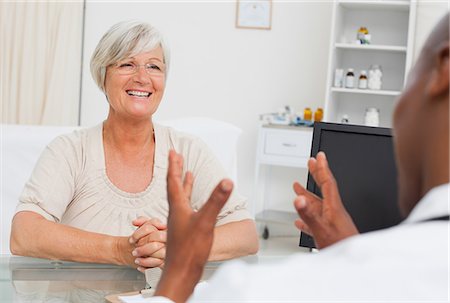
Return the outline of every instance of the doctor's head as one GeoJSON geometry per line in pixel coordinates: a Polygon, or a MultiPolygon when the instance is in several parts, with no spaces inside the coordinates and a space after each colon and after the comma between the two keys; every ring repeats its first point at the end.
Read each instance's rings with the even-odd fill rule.
{"type": "Polygon", "coordinates": [[[410,72],[407,83],[403,92],[399,99],[394,115],[394,138],[398,173],[399,197],[399,206],[404,215],[407,215],[428,190],[435,186],[449,182],[449,48],[449,14],[447,13],[436,26],[428,38],[415,65],[410,72]]]}

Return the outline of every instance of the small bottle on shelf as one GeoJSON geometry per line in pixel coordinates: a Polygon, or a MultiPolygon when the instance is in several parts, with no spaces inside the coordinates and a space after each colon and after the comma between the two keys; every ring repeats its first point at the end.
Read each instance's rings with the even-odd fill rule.
{"type": "Polygon", "coordinates": [[[365,125],[367,126],[378,127],[379,125],[379,111],[377,108],[371,107],[369,108],[367,108],[365,114],[365,125]]]}
{"type": "Polygon", "coordinates": [[[314,114],[314,122],[318,122],[322,121],[323,117],[323,109],[321,108],[317,108],[317,109],[314,114]]]}
{"type": "Polygon", "coordinates": [[[379,65],[371,65],[369,71],[368,84],[368,88],[372,90],[381,90],[382,84],[382,74],[381,66],[379,65]]]}
{"type": "Polygon", "coordinates": [[[368,83],[367,74],[365,70],[362,70],[360,73],[358,85],[359,90],[360,89],[367,89],[368,83]]]}
{"type": "Polygon", "coordinates": [[[311,121],[312,119],[312,110],[308,107],[307,107],[304,109],[303,120],[307,121],[311,121]]]}
{"type": "Polygon", "coordinates": [[[354,88],[354,70],[351,68],[350,67],[347,71],[345,79],[345,87],[348,88],[354,88]]]}
{"type": "Polygon", "coordinates": [[[358,31],[357,32],[357,40],[359,40],[361,44],[365,37],[365,34],[369,33],[368,32],[366,28],[367,27],[360,27],[358,31]]]}
{"type": "Polygon", "coordinates": [[[360,27],[357,33],[357,43],[360,44],[370,44],[371,37],[367,28],[365,27],[360,27]]]}
{"type": "Polygon", "coordinates": [[[344,70],[342,69],[337,69],[335,70],[334,81],[334,87],[338,87],[339,88],[343,86],[344,70]]]}

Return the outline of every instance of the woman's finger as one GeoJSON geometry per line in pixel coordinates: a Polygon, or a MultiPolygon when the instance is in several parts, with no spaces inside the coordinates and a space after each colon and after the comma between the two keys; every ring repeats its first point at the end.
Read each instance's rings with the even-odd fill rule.
{"type": "Polygon", "coordinates": [[[162,259],[150,257],[145,257],[147,258],[136,258],[135,263],[140,267],[150,268],[157,267],[158,267],[165,262],[162,259]]]}
{"type": "Polygon", "coordinates": [[[136,243],[142,238],[158,230],[153,224],[145,224],[140,227],[131,235],[129,239],[131,244],[135,244],[136,243]]]}
{"type": "Polygon", "coordinates": [[[160,249],[154,253],[150,256],[148,257],[151,257],[161,259],[165,259],[166,253],[166,247],[164,247],[160,249]]]}
{"type": "MultiPolygon", "coordinates": [[[[130,237],[130,243],[137,243],[142,239],[150,235],[155,232],[160,231],[168,229],[167,228],[166,224],[161,223],[158,219],[151,219],[137,229],[130,237]]],[[[159,236],[154,236],[157,237],[159,236]]]]}
{"type": "Polygon", "coordinates": [[[148,257],[155,253],[157,251],[166,246],[164,245],[166,244],[159,242],[151,242],[139,247],[137,247],[132,251],[132,255],[135,257],[148,257]]]}
{"type": "Polygon", "coordinates": [[[138,227],[145,223],[146,222],[151,219],[151,218],[143,216],[139,216],[139,217],[133,220],[132,223],[134,226],[138,226],[138,227]]]}
{"type": "Polygon", "coordinates": [[[167,239],[167,231],[161,231],[157,230],[159,231],[155,231],[146,236],[139,239],[136,244],[137,247],[142,246],[148,243],[153,242],[157,242],[166,243],[167,239]]]}

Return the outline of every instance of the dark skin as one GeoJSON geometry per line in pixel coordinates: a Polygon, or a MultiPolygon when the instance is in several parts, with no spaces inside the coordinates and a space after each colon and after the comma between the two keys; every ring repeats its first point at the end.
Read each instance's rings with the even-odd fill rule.
{"type": "Polygon", "coordinates": [[[348,237],[358,234],[358,231],[350,216],[344,208],[338,189],[336,181],[329,168],[325,153],[319,152],[315,158],[311,158],[308,162],[308,168],[310,173],[321,190],[323,199],[308,191],[300,183],[295,182],[293,186],[294,192],[298,195],[294,201],[294,205],[300,217],[295,222],[296,227],[301,230],[314,237],[317,248],[324,248],[348,237]]]}
{"type": "Polygon", "coordinates": [[[184,302],[189,297],[202,274],[210,252],[213,241],[213,232],[217,216],[231,194],[233,187],[233,182],[227,179],[221,181],[214,190],[209,199],[199,211],[195,212],[190,206],[190,198],[192,190],[193,178],[191,173],[187,172],[183,179],[182,173],[183,161],[182,156],[171,150],[169,154],[169,163],[167,183],[169,207],[168,226],[167,242],[170,247],[166,253],[166,263],[170,266],[164,270],[154,296],[165,296],[176,302],[184,302]],[[178,252],[184,252],[181,258],[178,252]]]}
{"type": "MultiPolygon", "coordinates": [[[[398,170],[399,206],[406,217],[425,194],[434,187],[449,183],[449,24],[448,12],[435,28],[426,42],[417,63],[411,72],[405,89],[398,101],[394,116],[394,138],[396,161],[398,170]]],[[[210,199],[198,213],[194,213],[189,206],[189,199],[192,180],[188,173],[182,182],[181,169],[181,157],[172,151],[169,157],[168,189],[170,210],[168,224],[167,257],[164,271],[155,295],[164,296],[176,302],[186,302],[200,278],[211,247],[215,217],[228,198],[232,188],[231,180],[223,180],[211,195],[210,199]],[[192,234],[187,226],[196,226],[197,233],[192,234]],[[178,255],[177,251],[182,251],[184,255],[178,255]]],[[[343,206],[335,180],[330,170],[324,153],[318,153],[317,158],[309,161],[308,168],[323,194],[323,200],[306,190],[298,183],[294,183],[294,190],[297,195],[294,205],[300,217],[295,223],[297,227],[314,236],[319,248],[324,248],[358,233],[357,229],[343,206]]]]}

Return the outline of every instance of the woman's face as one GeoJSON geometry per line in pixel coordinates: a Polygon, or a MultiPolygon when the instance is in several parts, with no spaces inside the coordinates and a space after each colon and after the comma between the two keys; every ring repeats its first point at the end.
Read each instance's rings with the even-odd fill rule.
{"type": "Polygon", "coordinates": [[[138,54],[138,55],[120,61],[116,64],[107,67],[105,81],[105,90],[110,106],[110,115],[115,115],[125,119],[140,120],[149,119],[156,111],[161,101],[164,92],[165,84],[165,67],[163,57],[163,51],[161,47],[157,47],[151,51],[138,54]]]}

